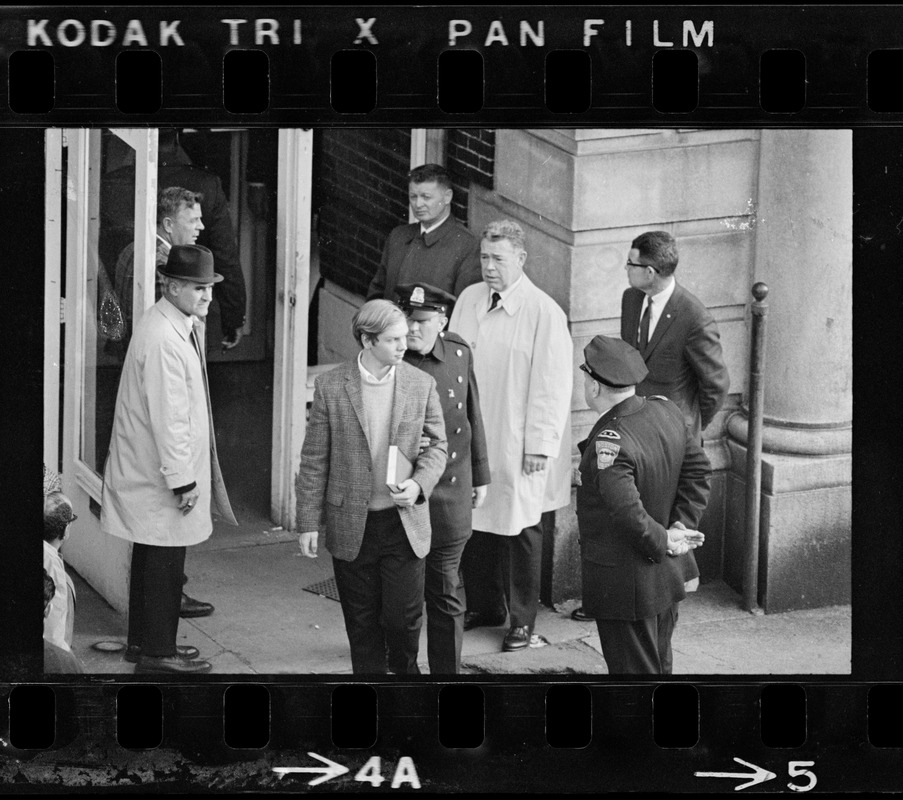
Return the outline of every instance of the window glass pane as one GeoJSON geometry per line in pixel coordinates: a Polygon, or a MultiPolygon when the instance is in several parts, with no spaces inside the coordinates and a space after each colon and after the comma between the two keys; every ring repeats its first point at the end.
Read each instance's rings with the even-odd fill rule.
{"type": "Polygon", "coordinates": [[[84,372],[82,459],[101,475],[109,446],[118,385],[132,329],[133,313],[135,166],[135,150],[111,131],[92,131],[88,193],[87,296],[92,311],[87,315],[84,372]]]}

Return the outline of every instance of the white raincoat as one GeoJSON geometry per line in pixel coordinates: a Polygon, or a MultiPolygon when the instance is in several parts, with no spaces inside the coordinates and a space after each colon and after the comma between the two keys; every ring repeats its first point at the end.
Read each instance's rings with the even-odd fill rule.
{"type": "Polygon", "coordinates": [[[497,310],[488,311],[491,291],[484,282],[464,288],[455,306],[448,329],[462,336],[473,349],[475,372],[486,435],[492,481],[483,507],[473,510],[472,529],[504,535],[517,535],[526,527],[538,523],[542,513],[566,506],[570,500],[570,409],[573,375],[573,346],[564,313],[554,300],[533,284],[525,274],[497,310]],[[524,454],[548,455],[546,469],[528,476],[522,472],[524,454]]]}
{"type": "Polygon", "coordinates": [[[216,454],[205,368],[190,338],[194,317],[186,316],[164,297],[146,312],[135,329],[125,361],[117,397],[110,449],[105,466],[101,521],[102,531],[127,540],[154,546],[189,546],[206,540],[212,532],[211,511],[217,511],[226,521],[237,525],[227,497],[216,454]],[[200,492],[196,507],[187,515],[180,512],[174,489],[189,485],[195,481],[200,492]]]}

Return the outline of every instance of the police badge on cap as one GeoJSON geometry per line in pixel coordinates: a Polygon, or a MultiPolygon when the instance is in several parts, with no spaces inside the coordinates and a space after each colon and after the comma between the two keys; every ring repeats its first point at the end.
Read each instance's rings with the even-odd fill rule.
{"type": "Polygon", "coordinates": [[[400,285],[396,287],[396,293],[399,305],[405,310],[416,310],[435,311],[448,315],[455,301],[455,296],[437,287],[423,283],[400,285]]]}

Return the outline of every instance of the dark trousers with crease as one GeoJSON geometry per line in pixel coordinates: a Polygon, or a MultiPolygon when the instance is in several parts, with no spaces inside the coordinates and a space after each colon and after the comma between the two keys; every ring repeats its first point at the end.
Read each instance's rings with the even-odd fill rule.
{"type": "Polygon", "coordinates": [[[393,508],[368,512],[362,545],[357,557],[352,562],[333,558],[334,571],[351,651],[352,669],[355,674],[386,674],[387,668],[396,674],[419,674],[417,659],[423,611],[425,560],[414,555],[397,509],[393,508]]]}
{"type": "Polygon", "coordinates": [[[611,674],[655,674],[672,675],[672,653],[671,640],[678,616],[678,604],[674,603],[658,615],[633,621],[596,619],[604,658],[611,674]]]}
{"type": "Polygon", "coordinates": [[[510,610],[510,626],[515,627],[528,626],[533,630],[538,609],[542,552],[542,531],[541,522],[523,529],[516,537],[478,531],[474,531],[464,550],[462,564],[468,612],[476,612],[502,623],[510,610]]]}
{"type": "Polygon", "coordinates": [[[460,672],[460,662],[463,639],[463,623],[465,608],[460,570],[461,557],[468,539],[462,538],[450,543],[433,546],[426,558],[425,598],[426,602],[428,662],[431,674],[456,674],[460,672]]]}
{"type": "Polygon", "coordinates": [[[181,597],[183,571],[187,547],[165,547],[133,543],[130,578],[128,634],[127,644],[141,647],[143,656],[167,657],[175,655],[181,597]]]}

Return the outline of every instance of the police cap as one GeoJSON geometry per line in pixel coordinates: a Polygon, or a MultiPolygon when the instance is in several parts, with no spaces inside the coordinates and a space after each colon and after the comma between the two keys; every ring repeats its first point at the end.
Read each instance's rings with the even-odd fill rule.
{"type": "Polygon", "coordinates": [[[644,361],[638,350],[619,338],[597,335],[584,348],[585,363],[579,367],[597,381],[612,388],[624,388],[638,384],[647,376],[648,370],[644,361]]]}
{"type": "Polygon", "coordinates": [[[434,286],[422,283],[398,285],[395,289],[399,304],[403,310],[416,310],[437,311],[444,314],[448,313],[456,300],[455,296],[434,286]]]}

